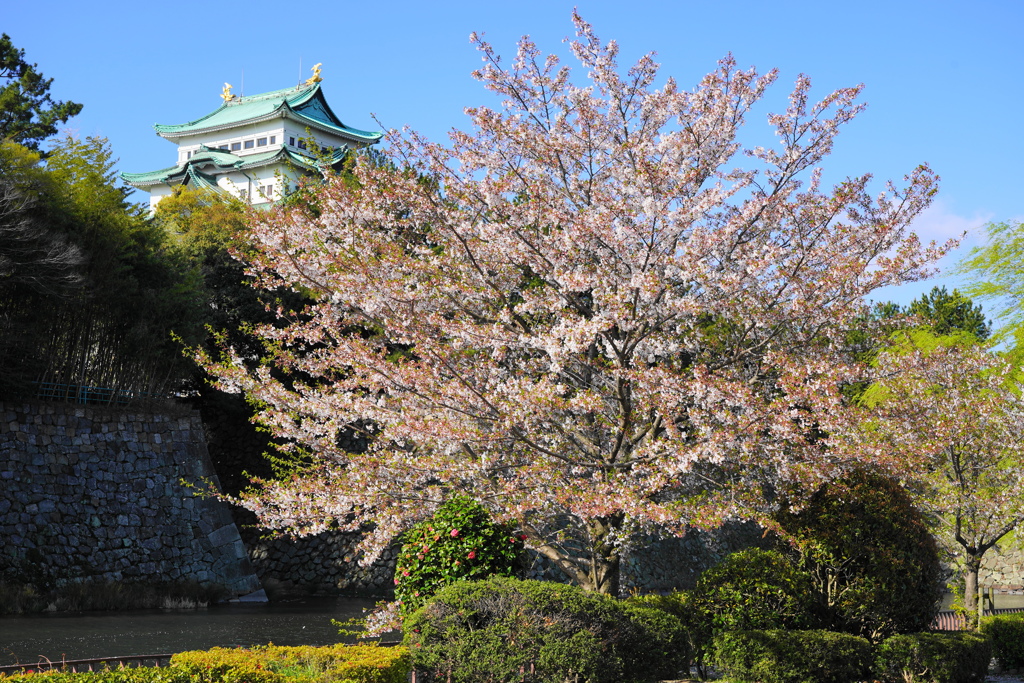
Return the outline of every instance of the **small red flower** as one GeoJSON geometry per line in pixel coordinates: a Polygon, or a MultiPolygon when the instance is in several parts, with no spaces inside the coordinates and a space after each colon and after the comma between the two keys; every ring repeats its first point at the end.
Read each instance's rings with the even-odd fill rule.
{"type": "Polygon", "coordinates": [[[459,534],[459,530],[457,529],[452,529],[450,533],[451,537],[457,537],[459,534]]]}
{"type": "Polygon", "coordinates": [[[403,576],[409,576],[410,574],[411,573],[407,570],[405,570],[402,572],[403,576]]]}
{"type": "Polygon", "coordinates": [[[523,541],[527,540],[527,535],[523,534],[521,534],[519,538],[523,541]]]}
{"type": "Polygon", "coordinates": [[[473,559],[476,557],[476,553],[475,550],[471,550],[467,555],[468,559],[473,559]]]}

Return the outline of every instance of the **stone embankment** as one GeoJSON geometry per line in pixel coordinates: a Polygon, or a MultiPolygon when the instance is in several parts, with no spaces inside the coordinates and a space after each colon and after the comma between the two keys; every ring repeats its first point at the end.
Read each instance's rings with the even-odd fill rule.
{"type": "Polygon", "coordinates": [[[983,586],[1005,590],[1019,591],[1024,589],[1024,549],[1007,547],[1003,548],[990,550],[984,558],[979,575],[979,583],[983,586]]]}
{"type": "Polygon", "coordinates": [[[198,495],[189,485],[201,486],[217,479],[207,456],[204,430],[197,412],[160,413],[75,406],[57,403],[0,404],[0,560],[0,577],[57,585],[68,580],[190,580],[222,585],[238,596],[260,588],[227,505],[198,495]]]}
{"type": "MultiPolygon", "coordinates": [[[[368,568],[359,566],[355,550],[357,535],[331,532],[304,539],[264,539],[247,512],[198,495],[182,481],[197,485],[217,480],[210,454],[231,493],[246,486],[242,471],[266,474],[262,453],[269,449],[269,438],[251,426],[243,401],[236,407],[226,398],[214,410],[204,405],[203,421],[197,412],[174,406],[161,413],[52,404],[0,404],[0,577],[55,582],[84,579],[191,579],[224,585],[236,595],[259,589],[261,579],[268,589],[291,592],[389,595],[393,584],[394,552],[387,552],[368,568]]],[[[760,528],[736,523],[714,533],[692,533],[681,539],[639,538],[623,557],[622,590],[651,592],[692,587],[698,576],[730,552],[763,543],[760,528]]],[[[988,553],[980,578],[982,585],[1018,589],[1024,584],[1024,551],[1005,549],[988,553]]],[[[566,580],[556,568],[537,558],[530,572],[532,578],[566,580]]]]}

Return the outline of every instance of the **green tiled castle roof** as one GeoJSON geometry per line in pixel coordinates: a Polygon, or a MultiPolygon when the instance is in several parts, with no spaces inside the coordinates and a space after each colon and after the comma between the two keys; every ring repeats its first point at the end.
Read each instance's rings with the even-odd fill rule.
{"type": "Polygon", "coordinates": [[[318,82],[256,95],[234,98],[207,115],[185,124],[173,125],[154,124],[154,128],[159,135],[169,139],[233,128],[245,123],[255,123],[278,118],[291,118],[304,126],[329,132],[366,144],[373,144],[382,137],[382,133],[361,130],[345,126],[329,107],[318,82]]]}
{"type": "MultiPolygon", "coordinates": [[[[217,188],[216,176],[200,169],[212,167],[218,174],[236,170],[241,171],[288,161],[300,168],[312,170],[316,168],[318,162],[313,158],[293,151],[284,146],[266,152],[239,156],[223,150],[201,146],[199,151],[193,154],[189,160],[175,166],[144,173],[121,173],[121,177],[129,184],[138,188],[142,188],[160,184],[207,184],[217,188]]],[[[337,149],[325,160],[332,166],[340,162],[346,154],[346,149],[337,149]]]]}

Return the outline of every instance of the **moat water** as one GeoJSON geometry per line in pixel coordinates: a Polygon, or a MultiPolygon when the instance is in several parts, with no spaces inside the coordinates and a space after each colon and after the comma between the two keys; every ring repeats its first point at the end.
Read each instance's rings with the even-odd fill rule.
{"type": "MultiPolygon", "coordinates": [[[[0,618],[0,665],[38,662],[44,657],[54,661],[119,656],[161,654],[220,646],[225,647],[263,645],[271,642],[280,645],[326,645],[353,640],[340,635],[332,620],[343,621],[360,616],[374,605],[374,600],[353,598],[322,598],[271,604],[229,604],[194,610],[142,610],[138,611],[44,614],[0,618]]],[[[1024,595],[996,594],[996,608],[1024,607],[1024,595]]],[[[387,639],[399,640],[400,634],[391,634],[387,639]]],[[[951,596],[947,596],[942,607],[946,609],[951,596]]]]}
{"type": "Polygon", "coordinates": [[[146,610],[126,612],[27,615],[0,618],[0,665],[38,662],[42,656],[54,661],[117,656],[159,654],[214,647],[250,646],[272,643],[279,645],[327,645],[352,640],[340,635],[332,620],[344,621],[362,615],[364,610],[374,607],[374,600],[353,598],[325,598],[303,601],[272,604],[229,604],[194,610],[146,610]]]}

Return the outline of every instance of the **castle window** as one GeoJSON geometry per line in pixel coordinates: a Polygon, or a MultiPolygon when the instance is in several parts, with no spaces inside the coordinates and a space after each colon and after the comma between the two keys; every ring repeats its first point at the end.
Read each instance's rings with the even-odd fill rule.
{"type": "Polygon", "coordinates": [[[269,143],[272,145],[276,144],[276,136],[270,136],[269,143]]]}
{"type": "Polygon", "coordinates": [[[233,144],[232,142],[230,147],[231,151],[240,151],[241,149],[241,143],[239,142],[234,142],[233,144]]]}
{"type": "Polygon", "coordinates": [[[254,146],[254,141],[252,140],[248,140],[244,141],[244,148],[247,149],[252,149],[254,146]]]}
{"type": "Polygon", "coordinates": [[[228,150],[228,145],[226,144],[219,146],[219,149],[224,150],[228,150]]]}
{"type": "Polygon", "coordinates": [[[305,141],[303,140],[299,140],[298,144],[298,148],[303,150],[307,150],[307,145],[305,141]]]}
{"type": "Polygon", "coordinates": [[[289,143],[287,143],[291,146],[295,146],[296,142],[294,137],[289,137],[289,143]]]}
{"type": "Polygon", "coordinates": [[[266,185],[260,187],[260,192],[263,197],[267,199],[272,198],[273,192],[273,185],[266,185]]]}
{"type": "Polygon", "coordinates": [[[266,146],[267,144],[267,138],[263,137],[265,138],[258,138],[256,141],[256,145],[259,147],[266,146]]]}

